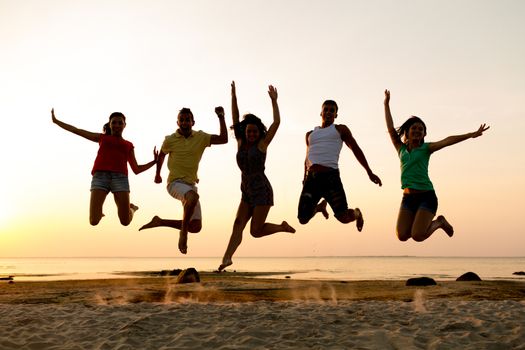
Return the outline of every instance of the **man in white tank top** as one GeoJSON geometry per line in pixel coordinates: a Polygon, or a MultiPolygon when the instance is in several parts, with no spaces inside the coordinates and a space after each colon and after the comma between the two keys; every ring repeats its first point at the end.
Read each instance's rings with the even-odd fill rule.
{"type": "Polygon", "coordinates": [[[358,231],[362,230],[364,223],[363,216],[359,208],[349,209],[343,187],[340,178],[338,166],[339,156],[343,142],[350,148],[359,162],[365,169],[371,181],[381,186],[381,180],[371,170],[364,154],[346,125],[334,123],[337,113],[338,107],[335,101],[328,100],[323,103],[321,112],[322,124],[306,134],[307,153],[305,163],[305,172],[302,191],[298,209],[298,219],[301,224],[306,224],[316,213],[320,212],[328,219],[328,213],[326,209],[327,202],[331,206],[335,217],[344,224],[355,221],[358,231]]]}

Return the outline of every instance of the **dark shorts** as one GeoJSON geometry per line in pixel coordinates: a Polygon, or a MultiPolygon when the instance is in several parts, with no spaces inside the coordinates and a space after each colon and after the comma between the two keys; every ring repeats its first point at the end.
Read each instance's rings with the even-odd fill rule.
{"type": "Polygon", "coordinates": [[[91,190],[102,190],[113,193],[118,192],[130,192],[128,177],[126,174],[112,172],[106,171],[96,171],[93,175],[91,183],[91,190]]]}
{"type": "Polygon", "coordinates": [[[434,214],[436,214],[438,206],[438,200],[435,191],[425,191],[427,192],[415,193],[409,193],[411,194],[404,193],[401,204],[401,208],[413,212],[414,214],[421,209],[426,210],[434,214]]]}
{"type": "Polygon", "coordinates": [[[345,213],[348,209],[348,205],[345,192],[340,178],[340,174],[338,169],[325,172],[309,172],[304,182],[302,191],[299,202],[298,211],[298,218],[308,220],[314,216],[316,207],[320,200],[324,198],[328,203],[332,209],[336,217],[345,213]]]}

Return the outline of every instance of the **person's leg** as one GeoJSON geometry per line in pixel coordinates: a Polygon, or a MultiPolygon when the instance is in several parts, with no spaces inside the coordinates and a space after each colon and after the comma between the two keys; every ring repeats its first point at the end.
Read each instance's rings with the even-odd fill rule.
{"type": "Polygon", "coordinates": [[[114,192],[114,199],[117,206],[119,219],[122,225],[127,226],[131,223],[135,211],[138,210],[138,207],[130,202],[130,192],[114,192]]]}
{"type": "Polygon", "coordinates": [[[334,212],[334,215],[338,221],[345,224],[356,221],[356,226],[359,232],[363,229],[364,221],[363,216],[359,208],[349,209],[344,189],[338,171],[334,171],[327,174],[326,173],[324,182],[326,186],[323,195],[334,212]]]}
{"type": "Polygon", "coordinates": [[[397,220],[396,229],[397,236],[400,241],[406,241],[412,237],[412,228],[414,221],[415,217],[415,213],[405,208],[401,207],[399,211],[397,220]]]}
{"type": "Polygon", "coordinates": [[[183,205],[183,218],[181,228],[179,234],[179,239],[178,246],[181,253],[186,254],[187,252],[187,238],[189,227],[190,220],[194,212],[196,206],[199,200],[199,194],[195,191],[191,190],[186,193],[184,198],[183,205]]]}
{"type": "Polygon", "coordinates": [[[420,209],[416,214],[413,225],[411,234],[413,239],[416,241],[421,242],[425,240],[431,236],[436,230],[441,228],[446,232],[449,237],[453,237],[453,228],[444,217],[441,215],[436,218],[436,220],[432,220],[436,214],[424,209],[420,209]]]}
{"type": "Polygon", "coordinates": [[[318,202],[321,198],[316,181],[312,175],[308,175],[304,182],[302,191],[300,197],[298,207],[298,219],[301,224],[306,224],[313,218],[316,213],[321,212],[326,219],[328,218],[328,214],[326,210],[326,201],[318,202]]]}
{"type": "Polygon", "coordinates": [[[187,232],[196,233],[202,229],[201,210],[196,187],[179,181],[174,181],[168,185],[167,190],[172,197],[181,201],[183,205],[183,220],[177,220],[163,219],[158,216],[154,216],[150,222],[142,226],[139,230],[160,227],[169,227],[177,229],[181,231],[179,235],[179,248],[184,254],[187,250],[187,232]]]}
{"type": "Polygon", "coordinates": [[[436,220],[432,220],[434,217],[438,207],[438,200],[434,191],[428,191],[417,195],[419,198],[419,206],[414,221],[411,234],[413,239],[419,242],[423,241],[430,237],[436,230],[440,228],[444,230],[450,238],[452,237],[454,232],[453,228],[442,215],[438,216],[436,220]]]}
{"type": "Polygon", "coordinates": [[[280,224],[267,223],[266,219],[271,206],[266,205],[264,206],[254,206],[253,213],[251,223],[250,232],[252,236],[257,238],[267,236],[279,232],[286,232],[295,233],[295,229],[289,225],[285,220],[280,224]]]}
{"type": "Polygon", "coordinates": [[[182,227],[182,220],[163,219],[158,216],[154,216],[149,223],[146,224],[139,228],[139,231],[145,229],[160,227],[168,227],[180,230],[182,227]]]}
{"type": "Polygon", "coordinates": [[[108,193],[107,191],[98,189],[91,189],[89,218],[90,224],[94,226],[98,224],[104,215],[102,210],[105,199],[108,193]]]}
{"type": "Polygon", "coordinates": [[[327,219],[329,218],[329,214],[326,208],[327,208],[327,201],[323,199],[316,207],[315,210],[314,215],[319,212],[327,219]]]}
{"type": "Polygon", "coordinates": [[[234,223],[231,236],[221,264],[218,269],[218,271],[222,271],[224,269],[228,266],[232,265],[232,257],[242,241],[242,234],[245,227],[248,222],[252,216],[252,210],[248,204],[241,200],[238,209],[234,223]]]}

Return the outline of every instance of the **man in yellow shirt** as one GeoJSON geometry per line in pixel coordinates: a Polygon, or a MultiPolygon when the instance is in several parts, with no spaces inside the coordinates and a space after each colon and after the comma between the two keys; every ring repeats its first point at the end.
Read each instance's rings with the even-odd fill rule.
{"type": "Polygon", "coordinates": [[[227,130],[224,117],[224,109],[216,106],[215,111],[218,117],[220,125],[220,135],[211,135],[199,130],[197,131],[191,130],[195,122],[190,108],[184,108],[180,110],[177,119],[178,128],[176,132],[166,137],[161,148],[157,162],[155,183],[162,183],[160,172],[166,155],[168,155],[168,163],[169,174],[167,182],[167,189],[169,194],[183,203],[183,220],[177,220],[163,219],[155,215],[148,224],[142,226],[139,230],[163,226],[180,229],[178,246],[181,253],[187,254],[187,232],[198,233],[202,227],[201,209],[198,192],[196,185],[199,181],[197,175],[199,163],[205,148],[215,144],[225,144],[228,140],[227,130]]]}

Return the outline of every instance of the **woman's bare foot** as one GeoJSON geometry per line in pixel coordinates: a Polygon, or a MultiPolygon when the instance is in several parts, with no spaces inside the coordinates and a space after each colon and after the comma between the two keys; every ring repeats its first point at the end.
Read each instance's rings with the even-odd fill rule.
{"type": "Polygon", "coordinates": [[[155,227],[159,227],[161,223],[162,219],[160,217],[156,216],[154,216],[150,222],[144,225],[140,228],[139,227],[139,231],[145,229],[153,228],[155,227]]]}
{"type": "Polygon", "coordinates": [[[437,220],[439,220],[441,224],[441,228],[446,232],[449,237],[452,237],[454,233],[454,229],[453,228],[443,215],[439,215],[437,218],[437,220]]]}
{"type": "Polygon", "coordinates": [[[220,272],[226,268],[227,267],[231,265],[232,265],[233,262],[232,262],[231,258],[229,259],[224,258],[222,264],[219,266],[218,271],[220,272]]]}
{"type": "Polygon", "coordinates": [[[134,212],[140,208],[132,203],[130,203],[130,210],[132,210],[134,212]]]}
{"type": "Polygon", "coordinates": [[[329,218],[329,215],[326,208],[327,208],[327,204],[326,200],[322,200],[316,207],[315,212],[321,212],[323,216],[327,219],[329,218]]]}
{"type": "Polygon", "coordinates": [[[186,254],[187,252],[187,231],[180,230],[179,235],[178,247],[179,249],[182,254],[186,254]]]}
{"type": "Polygon", "coordinates": [[[282,221],[281,226],[283,227],[283,231],[286,232],[294,233],[297,231],[285,221],[282,221]]]}
{"type": "Polygon", "coordinates": [[[356,219],[356,226],[358,231],[361,232],[363,228],[364,224],[364,219],[362,213],[359,208],[355,208],[354,210],[354,214],[356,219]]]}

